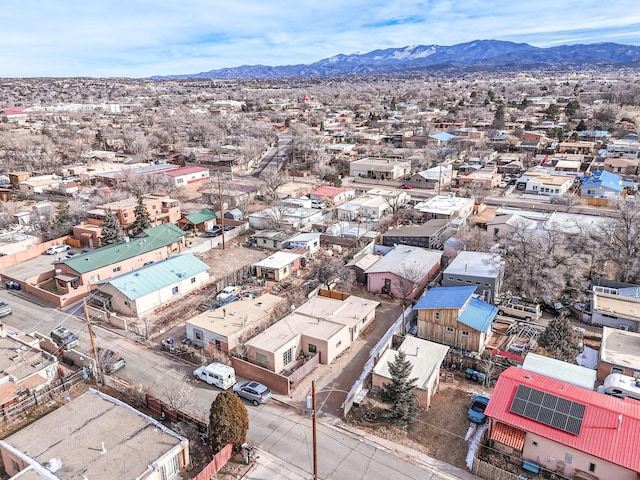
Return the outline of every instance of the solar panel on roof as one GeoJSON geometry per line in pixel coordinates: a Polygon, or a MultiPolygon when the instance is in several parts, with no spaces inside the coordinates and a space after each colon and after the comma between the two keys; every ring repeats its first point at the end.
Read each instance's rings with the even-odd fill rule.
{"type": "Polygon", "coordinates": [[[522,385],[519,385],[510,407],[510,412],[578,436],[580,431],[586,406],[582,404],[575,402],[522,385]]]}

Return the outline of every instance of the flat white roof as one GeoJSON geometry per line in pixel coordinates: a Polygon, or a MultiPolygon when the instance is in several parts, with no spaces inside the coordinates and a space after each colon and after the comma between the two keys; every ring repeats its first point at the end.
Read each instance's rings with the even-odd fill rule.
{"type": "Polygon", "coordinates": [[[600,359],[611,364],[625,366],[636,370],[640,370],[640,333],[630,332],[604,326],[600,352],[600,359]]]}
{"type": "Polygon", "coordinates": [[[488,277],[497,278],[504,263],[499,256],[490,253],[467,251],[461,251],[451,262],[444,271],[443,274],[465,275],[479,277],[488,277]]]}
{"type": "Polygon", "coordinates": [[[281,252],[279,251],[264,259],[259,262],[255,263],[254,266],[263,268],[278,269],[282,268],[285,266],[289,265],[302,256],[300,254],[281,252]]]}
{"type": "MultiPolygon", "coordinates": [[[[406,336],[398,350],[405,353],[407,360],[411,361],[413,366],[410,377],[417,378],[416,387],[423,389],[427,386],[429,380],[440,367],[449,349],[448,346],[436,343],[410,336],[406,336]]],[[[387,349],[374,368],[374,373],[385,378],[392,378],[389,369],[389,364],[395,360],[398,352],[392,349],[387,349]]]]}

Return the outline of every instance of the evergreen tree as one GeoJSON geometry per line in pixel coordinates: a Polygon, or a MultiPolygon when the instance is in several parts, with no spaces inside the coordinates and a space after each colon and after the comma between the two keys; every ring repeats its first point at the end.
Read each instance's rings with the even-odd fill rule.
{"type": "Polygon", "coordinates": [[[225,391],[218,394],[215,400],[211,404],[209,420],[209,441],[213,451],[217,453],[229,443],[233,444],[234,451],[238,452],[245,441],[249,423],[248,412],[242,400],[234,393],[225,391]]]}
{"type": "Polygon", "coordinates": [[[56,226],[66,226],[70,223],[71,219],[70,214],[70,207],[68,202],[64,201],[57,205],[55,214],[54,218],[54,222],[56,226]]]}
{"type": "Polygon", "coordinates": [[[134,210],[135,219],[133,223],[132,230],[132,236],[136,236],[143,232],[147,228],[151,227],[150,215],[144,204],[142,195],[137,195],[137,204],[134,210]]]}
{"type": "Polygon", "coordinates": [[[497,104],[494,117],[494,122],[493,120],[492,126],[495,128],[504,128],[505,110],[504,104],[501,102],[497,104]]]}
{"type": "Polygon", "coordinates": [[[417,378],[410,378],[411,371],[413,367],[412,363],[407,359],[404,352],[398,351],[395,360],[389,364],[389,370],[391,377],[391,383],[384,383],[381,397],[384,402],[389,405],[388,410],[392,418],[399,426],[405,426],[412,423],[418,412],[418,407],[415,395],[411,391],[416,385],[417,378]]]}
{"type": "Polygon", "coordinates": [[[102,245],[109,245],[120,241],[124,238],[124,233],[116,217],[110,209],[105,209],[105,216],[101,225],[102,230],[102,234],[101,241],[102,245]]]}
{"type": "Polygon", "coordinates": [[[544,347],[551,356],[557,359],[569,362],[575,363],[575,359],[580,351],[579,345],[573,328],[568,318],[564,315],[560,315],[550,321],[545,331],[538,337],[537,342],[540,346],[544,347]]]}

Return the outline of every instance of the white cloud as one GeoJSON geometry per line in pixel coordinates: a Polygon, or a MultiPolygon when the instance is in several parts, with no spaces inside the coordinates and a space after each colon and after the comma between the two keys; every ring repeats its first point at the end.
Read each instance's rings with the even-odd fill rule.
{"type": "Polygon", "coordinates": [[[0,50],[3,63],[0,76],[128,76],[139,77],[161,74],[193,73],[246,64],[276,65],[312,62],[341,53],[424,44],[452,45],[477,39],[501,39],[547,46],[565,43],[608,41],[614,39],[620,43],[639,44],[640,15],[630,10],[628,1],[614,0],[607,2],[606,8],[592,0],[539,1],[533,2],[489,2],[477,0],[387,1],[376,0],[343,2],[328,0],[321,2],[302,0],[216,2],[201,0],[168,1],[126,0],[60,0],[56,2],[29,0],[3,0],[3,27],[0,31],[0,50]]]}

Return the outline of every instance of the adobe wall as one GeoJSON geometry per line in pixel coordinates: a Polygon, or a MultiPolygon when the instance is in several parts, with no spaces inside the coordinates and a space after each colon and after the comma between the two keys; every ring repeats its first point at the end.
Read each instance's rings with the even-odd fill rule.
{"type": "Polygon", "coordinates": [[[237,376],[249,379],[254,380],[267,386],[275,393],[286,395],[290,395],[290,386],[289,379],[286,377],[236,357],[232,357],[232,364],[237,376]]]}

